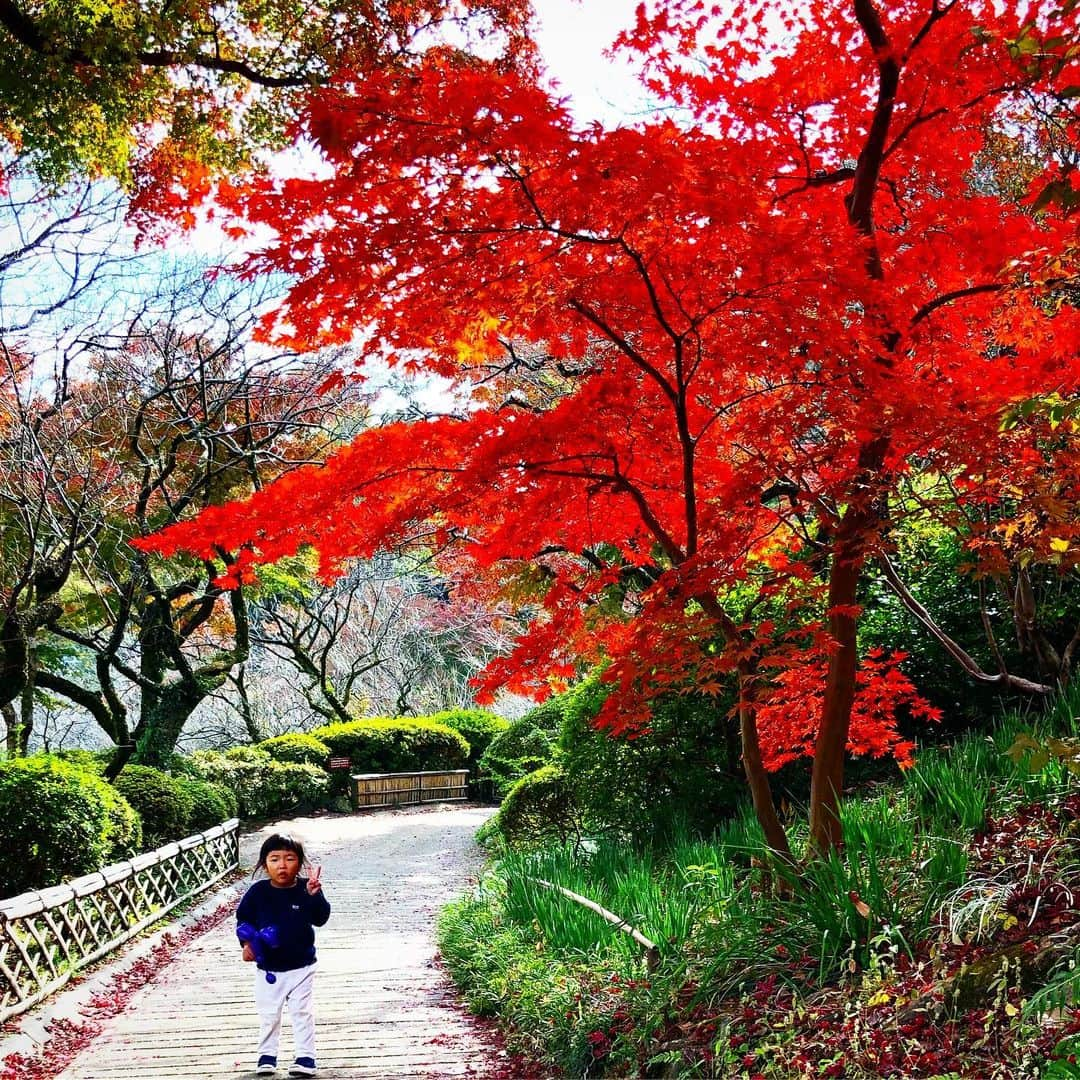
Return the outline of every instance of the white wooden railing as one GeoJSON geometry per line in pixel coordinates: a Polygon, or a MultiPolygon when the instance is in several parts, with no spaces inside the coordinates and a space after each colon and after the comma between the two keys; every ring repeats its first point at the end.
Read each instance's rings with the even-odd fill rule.
{"type": "Polygon", "coordinates": [[[238,867],[238,819],[233,819],[211,829],[53,888],[28,892],[0,902],[0,1022],[28,1008],[64,985],[77,971],[111,951],[180,904],[204,891],[238,867]]]}

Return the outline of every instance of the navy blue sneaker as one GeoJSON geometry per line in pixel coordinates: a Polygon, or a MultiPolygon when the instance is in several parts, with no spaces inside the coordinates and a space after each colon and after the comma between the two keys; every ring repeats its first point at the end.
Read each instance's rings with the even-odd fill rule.
{"type": "Polygon", "coordinates": [[[296,1077],[310,1077],[315,1076],[316,1072],[315,1059],[308,1057],[301,1057],[296,1059],[294,1063],[289,1070],[289,1075],[296,1077]]]}
{"type": "Polygon", "coordinates": [[[259,1057],[255,1072],[258,1075],[275,1075],[277,1071],[277,1058],[269,1055],[264,1055],[259,1057]]]}

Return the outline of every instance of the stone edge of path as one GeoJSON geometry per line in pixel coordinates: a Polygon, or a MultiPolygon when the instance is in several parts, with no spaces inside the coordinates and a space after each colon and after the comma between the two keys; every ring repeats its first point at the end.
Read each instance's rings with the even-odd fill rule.
{"type": "Polygon", "coordinates": [[[46,1050],[52,1037],[51,1026],[57,1022],[83,1023],[86,1019],[84,1011],[94,996],[106,990],[116,977],[153,952],[166,934],[176,934],[220,909],[223,904],[236,902],[246,885],[242,877],[243,865],[242,861],[240,871],[212,887],[195,901],[195,905],[176,918],[165,915],[157,928],[120,947],[117,952],[93,967],[87,974],[78,976],[55,993],[23,1014],[10,1019],[7,1023],[16,1029],[0,1034],[0,1067],[13,1053],[33,1058],[46,1050]]]}

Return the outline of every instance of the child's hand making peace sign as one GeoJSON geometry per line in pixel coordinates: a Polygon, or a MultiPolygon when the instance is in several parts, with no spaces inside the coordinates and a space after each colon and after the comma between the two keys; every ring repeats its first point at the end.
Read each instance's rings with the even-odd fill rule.
{"type": "Polygon", "coordinates": [[[306,883],[306,889],[308,893],[313,895],[321,891],[322,886],[320,878],[321,870],[321,866],[314,866],[311,874],[306,883]]]}

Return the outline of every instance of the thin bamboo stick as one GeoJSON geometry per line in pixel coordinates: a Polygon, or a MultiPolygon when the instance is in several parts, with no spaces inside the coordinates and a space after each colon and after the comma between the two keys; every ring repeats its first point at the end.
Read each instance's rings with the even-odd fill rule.
{"type": "Polygon", "coordinates": [[[657,945],[624,919],[593,901],[566,888],[541,879],[533,878],[534,882],[546,888],[558,892],[567,898],[592,911],[620,930],[627,934],[636,942],[644,948],[646,955],[646,966],[649,971],[653,971],[660,959],[659,949],[657,945]]]}

